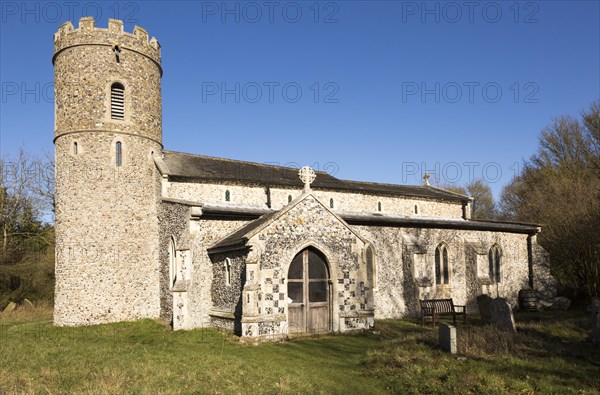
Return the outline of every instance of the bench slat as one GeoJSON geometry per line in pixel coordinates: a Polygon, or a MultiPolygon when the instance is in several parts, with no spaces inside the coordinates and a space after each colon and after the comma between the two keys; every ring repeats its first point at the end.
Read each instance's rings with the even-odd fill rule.
{"type": "Polygon", "coordinates": [[[422,324],[424,324],[425,317],[432,317],[432,324],[435,326],[436,317],[441,316],[453,316],[454,324],[456,321],[456,315],[463,315],[463,319],[466,320],[466,315],[465,306],[455,306],[452,299],[429,299],[427,300],[420,300],[421,311],[422,317],[422,324]]]}

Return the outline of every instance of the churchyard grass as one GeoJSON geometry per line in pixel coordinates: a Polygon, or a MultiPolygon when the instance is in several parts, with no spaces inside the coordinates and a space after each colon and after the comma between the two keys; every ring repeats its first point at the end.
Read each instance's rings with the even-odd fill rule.
{"type": "Polygon", "coordinates": [[[600,394],[600,349],[585,341],[591,332],[589,314],[583,311],[516,313],[518,333],[512,335],[504,333],[471,317],[466,325],[458,325],[458,351],[461,358],[446,354],[437,347],[437,331],[411,320],[378,320],[374,332],[357,335],[336,335],[297,339],[284,343],[252,345],[239,343],[238,339],[213,329],[173,332],[165,325],[153,320],[74,328],[52,327],[51,310],[43,308],[0,316],[0,394],[25,393],[202,393],[229,394],[284,393],[505,393],[600,394]]]}

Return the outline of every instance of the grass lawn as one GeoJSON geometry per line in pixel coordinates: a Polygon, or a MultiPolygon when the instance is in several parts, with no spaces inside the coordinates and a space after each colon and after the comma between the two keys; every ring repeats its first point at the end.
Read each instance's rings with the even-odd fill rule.
{"type": "Polygon", "coordinates": [[[600,394],[600,348],[585,342],[590,333],[590,314],[581,311],[526,313],[516,314],[519,332],[513,335],[505,334],[470,317],[468,325],[458,324],[460,359],[442,352],[437,346],[437,332],[409,320],[379,320],[373,332],[351,336],[336,335],[299,339],[283,343],[255,345],[240,344],[236,338],[212,329],[174,332],[161,323],[151,320],[76,328],[54,328],[51,322],[51,310],[38,309],[30,312],[18,312],[0,317],[0,394],[25,393],[209,393],[233,394],[276,393],[438,393],[505,393],[600,394]]]}

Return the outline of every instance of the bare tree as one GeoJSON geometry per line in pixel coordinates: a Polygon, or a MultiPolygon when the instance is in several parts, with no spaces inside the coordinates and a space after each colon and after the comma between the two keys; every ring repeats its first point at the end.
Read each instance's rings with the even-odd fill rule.
{"type": "Polygon", "coordinates": [[[4,157],[0,162],[0,226],[2,234],[2,246],[1,255],[3,264],[9,260],[18,260],[27,246],[31,246],[32,241],[48,244],[50,240],[45,240],[42,231],[43,225],[41,218],[44,213],[51,209],[53,202],[54,186],[54,179],[53,170],[49,173],[48,169],[53,169],[53,166],[48,160],[48,155],[43,161],[30,155],[21,149],[15,158],[4,157]]]}
{"type": "Polygon", "coordinates": [[[480,179],[477,179],[467,184],[466,188],[469,194],[473,199],[471,214],[472,219],[494,219],[496,216],[496,206],[490,186],[480,179]]]}
{"type": "Polygon", "coordinates": [[[464,186],[465,187],[451,184],[439,186],[443,189],[469,196],[473,198],[471,213],[471,217],[474,219],[494,219],[496,216],[496,205],[490,186],[480,179],[478,179],[468,183],[464,186]]]}
{"type": "Polygon", "coordinates": [[[565,116],[556,119],[541,132],[539,150],[524,167],[523,173],[504,188],[501,199],[501,210],[505,217],[526,221],[537,222],[543,225],[540,242],[551,255],[551,269],[559,281],[564,285],[585,289],[592,296],[600,296],[600,233],[597,228],[600,221],[600,174],[598,165],[600,161],[599,140],[599,106],[596,101],[590,106],[590,110],[582,112],[581,120],[565,116]]]}

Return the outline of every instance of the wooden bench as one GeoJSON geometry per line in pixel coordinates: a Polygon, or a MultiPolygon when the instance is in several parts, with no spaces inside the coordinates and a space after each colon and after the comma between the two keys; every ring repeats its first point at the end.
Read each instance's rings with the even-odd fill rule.
{"type": "Polygon", "coordinates": [[[451,299],[431,299],[427,300],[420,300],[421,313],[423,326],[425,323],[425,317],[432,317],[432,325],[435,327],[436,319],[441,316],[453,316],[453,323],[456,324],[456,315],[463,315],[463,322],[466,323],[466,306],[460,305],[454,305],[453,300],[451,299]]]}

